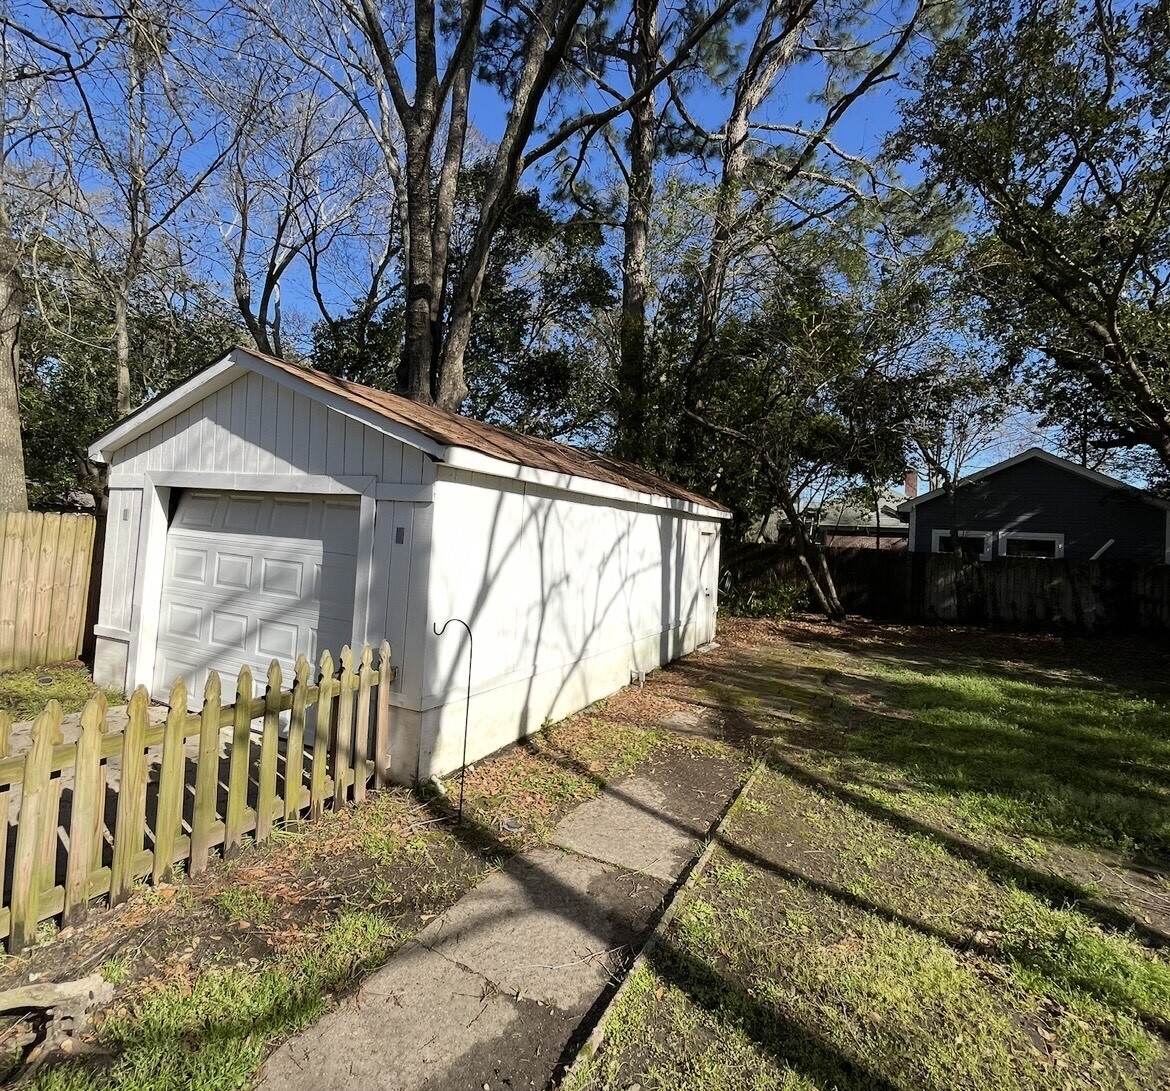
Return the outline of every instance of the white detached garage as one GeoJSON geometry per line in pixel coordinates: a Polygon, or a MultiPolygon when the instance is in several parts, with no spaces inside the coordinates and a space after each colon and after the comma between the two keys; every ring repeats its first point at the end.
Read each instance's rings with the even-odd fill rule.
{"type": "Polygon", "coordinates": [[[94,671],[98,683],[127,689],[143,684],[160,700],[180,674],[197,697],[211,669],[232,678],[246,662],[261,679],[272,658],[289,672],[296,657],[389,639],[396,664],[392,766],[398,779],[423,778],[458,767],[462,754],[468,647],[458,625],[437,638],[432,627],[460,617],[475,635],[467,759],[476,759],[606,695],[643,672],[695,649],[714,636],[721,506],[629,464],[548,441],[536,440],[238,348],[123,421],[93,445],[90,456],[109,465],[109,506],[94,671]]]}

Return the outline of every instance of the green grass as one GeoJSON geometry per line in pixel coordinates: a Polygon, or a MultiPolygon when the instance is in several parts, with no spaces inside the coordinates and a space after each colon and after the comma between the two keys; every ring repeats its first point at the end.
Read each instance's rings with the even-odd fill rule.
{"type": "Polygon", "coordinates": [[[570,1087],[620,1090],[631,1085],[688,1089],[776,1088],[791,1091],[832,1088],[842,1091],[1005,1091],[1103,1087],[1131,1089],[1160,1087],[1170,1058],[1159,1028],[1170,1026],[1170,964],[1131,935],[1102,928],[1081,913],[996,881],[976,864],[953,857],[930,838],[891,828],[848,805],[769,771],[753,788],[753,798],[785,801],[820,815],[819,823],[740,806],[710,865],[618,1005],[600,1050],[570,1087]]]}
{"type": "Polygon", "coordinates": [[[379,964],[405,939],[382,914],[348,909],[314,942],[263,968],[236,967],[207,970],[197,978],[192,988],[165,987],[138,997],[131,1006],[117,1011],[98,1028],[98,1044],[114,1052],[118,1058],[110,1069],[96,1069],[74,1061],[39,1074],[28,1086],[39,1091],[91,1091],[114,1087],[124,1091],[224,1091],[249,1084],[270,1043],[306,1027],[324,1012],[328,993],[361,972],[379,964]]]}
{"type": "Polygon", "coordinates": [[[229,886],[214,897],[215,903],[230,920],[262,924],[267,922],[272,916],[276,908],[274,902],[257,890],[242,886],[229,886]]]}
{"type": "Polygon", "coordinates": [[[959,639],[935,650],[929,637],[894,650],[867,634],[861,651],[834,648],[832,634],[794,647],[775,646],[706,688],[725,708],[765,726],[770,707],[799,713],[775,728],[777,759],[731,813],[725,837],[659,944],[620,997],[598,1053],[574,1077],[571,1088],[781,1089],[785,1091],[1065,1091],[1094,1088],[1143,1091],[1170,1086],[1170,955],[1144,942],[1150,920],[1126,899],[1122,870],[1130,852],[1161,860],[1170,848],[1170,712],[1139,677],[1112,674],[1106,642],[1078,644],[1077,656],[1098,657],[1082,671],[979,661],[963,652],[959,639]]]}
{"type": "MultiPolygon", "coordinates": [[[[91,682],[87,668],[78,664],[38,668],[0,673],[0,710],[7,711],[16,722],[36,718],[50,699],[58,700],[65,714],[81,710],[87,701],[100,690],[91,682]]],[[[125,699],[122,694],[111,691],[107,695],[111,703],[122,703],[125,699]]]]}
{"type": "Polygon", "coordinates": [[[975,832],[1046,838],[1086,847],[1170,851],[1170,710],[1162,702],[1108,685],[1042,684],[988,672],[893,669],[885,672],[889,703],[912,714],[907,718],[866,726],[849,736],[849,752],[867,763],[864,772],[885,780],[908,781],[925,802],[975,832]]]}

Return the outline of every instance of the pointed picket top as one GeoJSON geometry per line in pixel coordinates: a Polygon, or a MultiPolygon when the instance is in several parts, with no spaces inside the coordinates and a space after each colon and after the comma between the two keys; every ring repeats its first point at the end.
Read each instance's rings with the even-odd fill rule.
{"type": "Polygon", "coordinates": [[[311,670],[311,666],[306,656],[303,653],[298,655],[294,667],[294,679],[297,685],[303,686],[307,684],[311,670]]]}
{"type": "Polygon", "coordinates": [[[170,710],[164,729],[162,756],[158,776],[159,791],[156,817],[154,854],[152,875],[156,884],[172,879],[176,853],[176,842],[181,830],[185,758],[185,743],[184,734],[188,709],[187,689],[185,681],[180,675],[172,684],[170,695],[170,710]]]}
{"type": "Polygon", "coordinates": [[[267,673],[267,687],[270,692],[278,692],[282,689],[283,675],[281,667],[277,660],[273,659],[270,663],[267,673]]]}
{"type": "Polygon", "coordinates": [[[221,698],[222,688],[221,680],[218,672],[210,669],[204,689],[204,704],[219,703],[221,698]]]}
{"type": "Polygon", "coordinates": [[[146,715],[150,702],[150,696],[145,686],[139,685],[134,691],[128,703],[128,715],[133,716],[136,712],[146,715]]]}
{"type": "Polygon", "coordinates": [[[254,689],[253,691],[252,673],[249,665],[245,664],[240,668],[237,679],[236,694],[237,702],[241,702],[246,701],[250,703],[253,697],[254,689]]]}
{"type": "Polygon", "coordinates": [[[187,710],[187,689],[185,680],[181,675],[173,681],[169,697],[169,707],[172,712],[179,710],[185,714],[187,710]]]}
{"type": "Polygon", "coordinates": [[[108,702],[105,694],[99,692],[89,699],[84,706],[81,717],[82,734],[87,734],[95,731],[101,734],[105,734],[109,731],[106,718],[108,710],[108,702]]]}
{"type": "Polygon", "coordinates": [[[320,658],[320,676],[321,680],[332,679],[335,674],[333,657],[329,651],[325,649],[320,658]]]}
{"type": "Polygon", "coordinates": [[[379,668],[391,665],[392,653],[391,645],[388,640],[383,640],[379,649],[379,668]]]}
{"type": "Polygon", "coordinates": [[[51,699],[34,722],[30,733],[33,744],[32,751],[40,751],[60,745],[63,741],[63,734],[61,728],[63,713],[59,700],[51,699]]]}
{"type": "Polygon", "coordinates": [[[367,643],[363,648],[360,660],[360,671],[364,674],[370,670],[372,666],[373,654],[373,650],[367,643]]]}
{"type": "Polygon", "coordinates": [[[350,646],[347,644],[341,648],[340,658],[341,670],[352,674],[354,657],[350,646]]]}

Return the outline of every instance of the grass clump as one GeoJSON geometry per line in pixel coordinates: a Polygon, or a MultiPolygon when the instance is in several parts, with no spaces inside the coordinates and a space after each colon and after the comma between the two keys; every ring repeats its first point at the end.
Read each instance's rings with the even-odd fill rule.
{"type": "Polygon", "coordinates": [[[215,904],[230,920],[261,924],[270,920],[275,910],[275,906],[271,898],[248,886],[232,885],[219,892],[214,899],[215,904]]]}
{"type": "MultiPolygon", "coordinates": [[[[0,709],[9,713],[15,722],[36,718],[50,700],[58,700],[65,714],[80,711],[88,700],[102,690],[91,682],[87,668],[80,664],[68,664],[0,673],[0,709]]],[[[106,694],[112,705],[124,702],[124,694],[109,690],[106,694]]]]}
{"type": "Polygon", "coordinates": [[[1024,985],[1069,1005],[1078,1005],[1087,998],[1110,1009],[1170,1029],[1170,964],[1129,935],[1108,931],[1075,909],[1055,908],[1026,893],[1009,890],[1006,907],[997,924],[1003,935],[998,947],[1024,985]]]}

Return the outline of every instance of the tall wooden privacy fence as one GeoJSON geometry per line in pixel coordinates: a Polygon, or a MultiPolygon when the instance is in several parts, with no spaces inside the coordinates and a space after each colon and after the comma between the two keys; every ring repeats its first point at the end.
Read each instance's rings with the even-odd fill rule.
{"type": "Polygon", "coordinates": [[[0,513],[0,671],[70,660],[79,656],[83,640],[94,546],[96,519],[87,515],[49,513],[0,513]]]}
{"type": "Polygon", "coordinates": [[[238,676],[234,703],[222,704],[220,676],[210,673],[199,713],[188,713],[188,696],[182,679],[173,684],[166,723],[150,725],[148,692],[140,686],[129,703],[124,727],[111,733],[105,697],[95,696],[85,707],[76,741],[63,742],[61,706],[51,700],[31,728],[31,744],[22,756],[10,757],[12,723],[0,712],[0,889],[0,933],[13,953],[29,946],[40,922],[60,917],[67,926],[84,919],[92,899],[108,894],[110,906],[125,900],[140,877],[165,882],[179,864],[194,876],[206,868],[214,847],[231,856],[248,834],[263,842],[276,824],[319,818],[325,808],[363,800],[370,782],[383,787],[389,780],[390,689],[394,674],[388,643],[382,642],[378,668],[367,645],[356,662],[348,647],[342,650],[339,672],[326,651],[315,684],[305,657],[298,658],[291,686],[285,690],[280,665],[270,664],[264,696],[255,697],[252,675],[246,665],[238,676]],[[10,813],[18,807],[14,846],[8,844],[10,813]],[[253,722],[259,720],[259,741],[253,741],[253,722]]]}
{"type": "MultiPolygon", "coordinates": [[[[953,622],[998,625],[1016,629],[1121,630],[1170,631],[1170,565],[1144,565],[1126,561],[1004,558],[966,565],[957,581],[951,555],[830,547],[827,558],[843,604],[848,611],[875,618],[914,622],[953,622]]],[[[773,580],[804,582],[791,544],[734,545],[723,552],[727,577],[747,587],[773,580]]]]}

